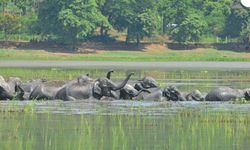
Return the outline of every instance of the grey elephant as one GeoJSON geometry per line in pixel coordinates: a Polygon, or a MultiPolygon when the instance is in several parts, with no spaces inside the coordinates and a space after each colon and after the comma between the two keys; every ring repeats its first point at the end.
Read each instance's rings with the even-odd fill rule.
{"type": "Polygon", "coordinates": [[[197,101],[205,101],[205,99],[203,95],[200,91],[196,89],[196,90],[193,91],[189,93],[185,93],[183,94],[186,100],[189,101],[194,101],[192,100],[197,101]]]}
{"type": "Polygon", "coordinates": [[[120,91],[119,97],[120,99],[129,100],[136,99],[134,98],[140,95],[140,94],[144,92],[148,93],[152,93],[147,89],[140,89],[138,92],[132,85],[126,84],[120,91]]]}
{"type": "Polygon", "coordinates": [[[193,100],[198,101],[202,101],[205,99],[199,90],[195,90],[189,93],[180,92],[180,90],[175,86],[171,85],[171,86],[166,87],[162,89],[158,88],[150,89],[151,93],[147,94],[148,93],[141,95],[142,96],[137,98],[143,100],[158,101],[189,101],[193,100]]]}
{"type": "Polygon", "coordinates": [[[158,87],[157,83],[155,79],[149,76],[147,76],[142,79],[143,80],[137,80],[140,81],[133,86],[135,87],[130,86],[127,86],[121,90],[121,92],[120,97],[124,99],[127,97],[128,98],[136,100],[145,100],[145,97],[149,97],[149,94],[152,99],[150,100],[156,99],[158,99],[154,96],[151,95],[156,95],[156,91],[161,90],[158,87]]]}
{"type": "Polygon", "coordinates": [[[127,83],[130,78],[134,73],[130,73],[125,79],[123,82],[118,85],[106,77],[102,77],[97,79],[98,80],[92,81],[90,80],[85,77],[86,78],[78,78],[77,81],[75,81],[71,83],[66,84],[65,86],[58,91],[55,97],[56,99],[67,100],[87,99],[92,98],[100,100],[103,97],[109,97],[117,99],[119,98],[118,95],[116,95],[115,91],[122,89],[127,83]]]}
{"type": "Polygon", "coordinates": [[[171,85],[171,86],[166,87],[162,89],[159,88],[154,90],[155,91],[150,94],[144,96],[143,99],[148,100],[148,99],[152,99],[156,101],[157,101],[158,98],[158,101],[164,101],[162,100],[171,101],[183,101],[187,100],[185,98],[176,86],[171,85]]]}
{"type": "Polygon", "coordinates": [[[219,87],[217,88],[216,88],[212,90],[206,95],[205,100],[208,101],[227,101],[239,99],[245,98],[243,99],[249,100],[250,98],[250,94],[249,89],[239,90],[241,89],[235,89],[228,87],[219,87]]]}
{"type": "Polygon", "coordinates": [[[28,82],[24,83],[23,82],[20,86],[23,90],[24,92],[24,96],[22,97],[26,100],[28,100],[31,93],[36,87],[46,82],[48,80],[44,79],[35,79],[37,80],[32,80],[28,82]]]}
{"type": "Polygon", "coordinates": [[[8,81],[4,81],[6,80],[1,76],[0,77],[0,100],[9,100],[14,99],[14,98],[19,100],[23,100],[23,98],[24,92],[20,86],[21,82],[20,78],[12,77],[9,78],[8,81]]]}
{"type": "Polygon", "coordinates": [[[155,79],[149,76],[144,77],[142,80],[138,80],[139,82],[134,85],[134,88],[139,91],[142,89],[156,88],[158,87],[157,83],[155,79]]]}
{"type": "MultiPolygon", "coordinates": [[[[143,92],[151,93],[150,92],[150,91],[146,89],[141,86],[140,87],[140,89],[139,90],[135,89],[136,88],[129,84],[126,84],[123,88],[119,90],[115,93],[119,98],[120,99],[127,100],[131,100],[133,99],[143,92]]],[[[110,79],[111,77],[111,73],[115,72],[112,70],[107,73],[107,78],[110,79]]],[[[151,82],[146,82],[148,83],[142,83],[146,86],[149,87],[151,86],[146,84],[151,82]]],[[[142,81],[143,82],[142,80],[139,80],[140,85],[142,81]]]]}
{"type": "Polygon", "coordinates": [[[55,100],[55,97],[58,91],[62,88],[65,83],[64,81],[52,81],[42,82],[36,81],[38,82],[33,82],[35,83],[31,85],[30,88],[34,88],[30,94],[29,93],[28,99],[31,100],[55,100]]]}

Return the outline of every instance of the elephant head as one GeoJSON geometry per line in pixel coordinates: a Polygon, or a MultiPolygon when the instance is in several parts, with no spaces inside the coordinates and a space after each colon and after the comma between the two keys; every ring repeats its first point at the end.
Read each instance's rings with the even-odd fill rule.
{"type": "Polygon", "coordinates": [[[248,88],[243,90],[244,94],[244,97],[246,100],[250,100],[250,89],[248,88]]]}
{"type": "Polygon", "coordinates": [[[177,101],[183,101],[185,100],[178,89],[176,88],[178,87],[176,87],[172,85],[163,89],[163,96],[167,98],[168,100],[177,101]]]}
{"type": "Polygon", "coordinates": [[[112,91],[116,91],[122,89],[127,83],[130,78],[134,73],[133,72],[129,74],[122,83],[118,84],[118,85],[114,83],[114,82],[107,78],[98,78],[94,83],[93,92],[93,96],[98,99],[99,99],[103,96],[112,97],[117,97],[115,96],[114,96],[112,91]]]}
{"type": "Polygon", "coordinates": [[[189,93],[185,96],[186,100],[189,100],[187,101],[191,100],[200,101],[204,101],[205,99],[199,90],[195,90],[189,93]]]}
{"type": "Polygon", "coordinates": [[[145,89],[154,88],[158,87],[157,83],[154,78],[150,77],[145,77],[141,80],[137,80],[140,82],[136,84],[135,85],[135,89],[139,91],[142,89],[145,89]]]}
{"type": "Polygon", "coordinates": [[[140,93],[144,92],[151,93],[150,91],[146,89],[142,89],[138,91],[132,86],[128,84],[126,84],[120,91],[120,98],[123,99],[133,99],[133,98],[138,96],[140,93]]]}

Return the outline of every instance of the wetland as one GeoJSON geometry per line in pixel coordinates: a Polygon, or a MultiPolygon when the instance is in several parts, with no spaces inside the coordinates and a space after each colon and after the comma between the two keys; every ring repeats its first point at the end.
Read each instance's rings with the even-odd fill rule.
{"type": "MultiPolygon", "coordinates": [[[[167,102],[129,101],[119,100],[109,101],[87,100],[67,102],[57,100],[53,101],[13,101],[0,101],[0,149],[58,149],[62,150],[79,149],[108,149],[106,150],[115,149],[158,149],[177,150],[200,149],[207,150],[219,149],[223,150],[246,149],[250,146],[250,103],[246,102],[243,103],[235,101],[223,102],[197,102],[193,101],[183,102],[167,102]]],[[[131,79],[131,83],[146,76],[153,76],[161,87],[172,85],[176,86],[182,91],[190,91],[194,89],[198,89],[205,93],[215,87],[222,86],[226,86],[243,89],[249,87],[250,83],[250,70],[246,69],[223,69],[217,70],[201,68],[197,69],[149,69],[116,69],[111,78],[116,82],[120,82],[129,72],[135,72],[135,74],[131,79]]],[[[0,74],[6,78],[13,76],[21,77],[23,83],[32,79],[44,78],[50,80],[69,80],[81,74],[89,74],[94,79],[101,76],[105,76],[109,68],[96,69],[92,68],[85,69],[77,68],[62,68],[58,67],[50,68],[13,68],[1,67],[0,74]]]]}

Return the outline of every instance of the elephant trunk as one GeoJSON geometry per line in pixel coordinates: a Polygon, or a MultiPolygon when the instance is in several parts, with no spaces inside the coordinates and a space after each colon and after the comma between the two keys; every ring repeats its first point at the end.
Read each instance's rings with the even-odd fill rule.
{"type": "Polygon", "coordinates": [[[19,100],[23,100],[24,92],[24,90],[18,85],[15,86],[15,91],[16,93],[15,98],[19,100]]]}
{"type": "Polygon", "coordinates": [[[108,72],[106,76],[110,81],[111,78],[111,73],[115,72],[112,70],[108,72]]]}
{"type": "Polygon", "coordinates": [[[144,92],[151,93],[149,90],[145,89],[141,89],[141,90],[134,94],[133,97],[137,97],[140,93],[144,92]]]}
{"type": "Polygon", "coordinates": [[[119,85],[113,85],[112,83],[111,88],[111,89],[115,91],[118,90],[122,89],[127,83],[131,76],[135,74],[133,72],[129,74],[123,82],[119,85]]]}

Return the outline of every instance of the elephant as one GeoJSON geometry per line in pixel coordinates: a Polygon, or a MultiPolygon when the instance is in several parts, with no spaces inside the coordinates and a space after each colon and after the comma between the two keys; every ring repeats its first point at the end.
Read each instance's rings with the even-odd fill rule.
{"type": "MultiPolygon", "coordinates": [[[[119,99],[127,100],[131,100],[133,99],[143,92],[151,93],[150,92],[150,91],[146,89],[141,86],[139,90],[135,89],[132,85],[128,84],[126,84],[123,88],[116,92],[116,95],[119,95],[118,98],[119,96],[119,99]]],[[[110,79],[111,77],[111,73],[115,72],[112,70],[107,73],[107,78],[110,79]]],[[[146,84],[150,82],[148,82],[143,84],[149,87],[152,85],[150,85],[146,84]]],[[[139,80],[140,82],[142,81],[140,80],[139,80]]]]}
{"type": "Polygon", "coordinates": [[[189,101],[193,100],[198,101],[203,101],[204,99],[204,98],[199,90],[195,90],[189,93],[180,92],[178,88],[172,85],[169,86],[162,89],[160,88],[156,88],[150,89],[151,93],[147,94],[148,93],[145,93],[139,97],[138,98],[138,99],[150,101],[185,101],[189,101]]]}
{"type": "Polygon", "coordinates": [[[183,95],[186,95],[184,96],[187,101],[193,101],[191,100],[198,101],[205,101],[205,99],[201,92],[200,91],[196,89],[196,90],[193,91],[189,93],[183,95]]]}
{"type": "Polygon", "coordinates": [[[176,101],[204,101],[204,97],[200,91],[196,89],[196,90],[189,92],[191,93],[180,92],[176,86],[170,85],[172,86],[166,87],[163,91],[163,96],[166,97],[167,100],[176,101]]]}
{"type": "Polygon", "coordinates": [[[153,90],[150,94],[144,95],[143,95],[142,99],[145,100],[163,101],[165,100],[166,101],[184,101],[186,100],[181,93],[175,86],[171,85],[171,86],[163,88],[164,89],[158,88],[151,89],[153,90]]]}
{"type": "Polygon", "coordinates": [[[120,90],[120,94],[119,99],[130,100],[134,99],[135,97],[139,96],[139,94],[143,93],[141,92],[152,93],[147,89],[142,89],[138,91],[132,86],[128,84],[127,84],[120,90]]]}
{"type": "Polygon", "coordinates": [[[66,100],[66,101],[70,100],[87,99],[88,99],[92,98],[100,100],[103,97],[111,97],[117,99],[118,97],[115,92],[116,91],[122,89],[127,83],[130,78],[134,73],[132,72],[127,76],[123,82],[118,85],[117,85],[112,81],[106,77],[102,77],[97,79],[94,81],[92,81],[85,77],[86,78],[78,78],[76,82],[74,81],[63,86],[57,93],[55,97],[57,99],[66,100]]]}
{"type": "Polygon", "coordinates": [[[250,94],[249,89],[239,90],[241,89],[235,89],[228,87],[220,87],[216,88],[212,90],[206,95],[205,100],[208,101],[227,101],[239,99],[246,98],[244,99],[249,100],[250,98],[250,94]]]}
{"type": "Polygon", "coordinates": [[[20,86],[21,82],[20,78],[14,77],[10,77],[7,82],[6,82],[2,76],[0,76],[0,100],[9,100],[14,99],[23,100],[23,98],[24,92],[20,86]]]}
{"type": "Polygon", "coordinates": [[[142,89],[157,88],[158,87],[157,83],[154,78],[148,76],[144,77],[142,80],[138,80],[139,82],[140,83],[136,83],[134,86],[135,89],[139,91],[142,89]]]}
{"type": "Polygon", "coordinates": [[[46,82],[48,80],[44,79],[35,79],[37,80],[32,80],[26,83],[23,83],[19,86],[24,90],[24,94],[23,98],[26,100],[28,100],[31,93],[36,87],[46,82]]]}
{"type": "MultiPolygon", "coordinates": [[[[28,98],[30,100],[35,100],[33,99],[40,100],[54,100],[57,93],[62,87],[65,83],[64,81],[49,81],[47,82],[41,82],[40,85],[38,81],[37,85],[34,88],[30,94],[28,98]]],[[[33,86],[35,85],[34,83],[33,86]]]]}

